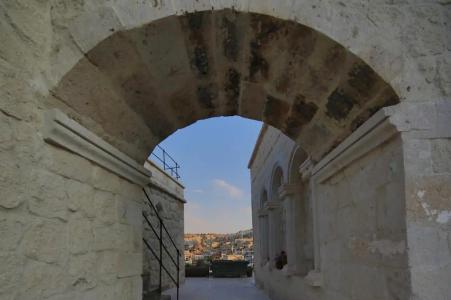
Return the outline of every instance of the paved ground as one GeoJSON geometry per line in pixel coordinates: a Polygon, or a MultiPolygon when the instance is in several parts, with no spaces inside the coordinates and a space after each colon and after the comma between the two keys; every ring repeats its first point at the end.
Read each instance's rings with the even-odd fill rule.
{"type": "MultiPolygon", "coordinates": [[[[254,282],[252,278],[187,278],[185,283],[180,290],[180,300],[270,300],[262,291],[255,287],[254,282]]],[[[165,292],[166,295],[171,295],[173,300],[176,299],[176,289],[172,289],[165,292]]]]}

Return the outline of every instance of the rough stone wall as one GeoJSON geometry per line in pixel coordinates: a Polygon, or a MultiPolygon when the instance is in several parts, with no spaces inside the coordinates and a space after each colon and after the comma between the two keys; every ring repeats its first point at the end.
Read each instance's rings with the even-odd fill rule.
{"type": "MultiPolygon", "coordinates": [[[[157,167],[152,163],[147,163],[148,167],[152,172],[154,178],[152,180],[153,184],[148,187],[149,195],[151,201],[157,207],[165,225],[180,252],[179,260],[180,264],[180,283],[183,283],[185,278],[184,274],[185,270],[183,253],[184,249],[184,209],[183,186],[165,172],[157,167]],[[166,182],[171,181],[171,185],[167,184],[162,186],[157,182],[166,182]]],[[[149,280],[144,285],[148,284],[149,287],[154,288],[158,286],[159,282],[159,265],[152,254],[143,246],[144,255],[143,276],[143,280],[149,280]]],[[[144,236],[149,242],[154,251],[159,255],[159,241],[146,223],[144,221],[144,236]]],[[[177,279],[177,269],[167,254],[163,249],[163,262],[166,267],[174,279],[177,279]]],[[[159,234],[160,226],[158,220],[153,210],[146,204],[144,206],[144,212],[149,215],[149,220],[159,234]]],[[[177,261],[177,253],[163,228],[163,241],[174,260],[177,261]]],[[[164,270],[162,272],[162,287],[165,289],[175,286],[164,270]]]]}
{"type": "MultiPolygon", "coordinates": [[[[1,7],[3,18],[2,35],[5,39],[1,51],[5,67],[31,85],[31,90],[45,97],[50,93],[55,93],[64,76],[71,70],[74,76],[68,85],[88,92],[81,79],[86,78],[102,86],[94,96],[99,100],[101,118],[95,115],[98,124],[90,124],[90,130],[108,128],[109,134],[104,134],[119,148],[133,156],[144,159],[151,146],[158,143],[158,138],[147,129],[144,121],[153,122],[158,116],[147,117],[142,120],[136,117],[136,112],[125,106],[118,99],[120,93],[117,85],[131,73],[139,62],[130,63],[129,47],[125,43],[113,44],[128,55],[117,56],[110,52],[107,60],[95,59],[103,56],[87,55],[92,49],[118,32],[139,27],[172,15],[181,15],[188,12],[228,8],[234,8],[238,11],[268,14],[278,18],[296,21],[326,35],[362,59],[393,88],[401,101],[418,102],[434,101],[449,97],[449,63],[445,58],[449,56],[449,39],[446,21],[449,15],[449,7],[438,0],[425,3],[416,1],[389,2],[383,1],[350,1],[343,3],[332,1],[159,1],[152,3],[148,1],[87,1],[82,3],[69,1],[26,1],[4,2],[1,7]],[[124,120],[117,111],[127,112],[131,116],[125,119],[133,130],[125,135],[106,121],[108,115],[121,125],[124,120]],[[122,66],[117,70],[108,69],[113,78],[109,79],[98,73],[105,66],[122,66]],[[128,140],[134,136],[142,136],[133,143],[128,140]],[[129,59],[126,68],[123,62],[124,57],[129,59]],[[101,104],[115,102],[114,107],[101,104]]],[[[70,105],[76,104],[67,90],[55,95],[70,105]]],[[[189,68],[190,60],[186,60],[178,65],[184,67],[182,75],[192,72],[189,68]]],[[[151,45],[164,45],[167,51],[180,48],[165,44],[164,39],[151,45]]],[[[223,59],[219,52],[207,54],[214,61],[223,59]]],[[[173,125],[174,114],[168,113],[172,126],[163,126],[175,130],[181,125],[173,125]]],[[[171,58],[186,59],[188,53],[174,53],[171,58]]],[[[188,106],[197,114],[199,104],[197,100],[188,106]]],[[[129,81],[130,92],[140,82],[129,81]]],[[[152,59],[151,64],[165,63],[163,59],[152,59]]],[[[134,104],[141,104],[139,96],[133,95],[134,104]]],[[[93,117],[86,110],[81,113],[83,118],[93,117]]],[[[325,132],[318,128],[310,138],[325,132]]],[[[184,77],[173,77],[174,81],[184,81],[184,77]]],[[[172,34],[175,29],[171,27],[164,31],[172,34]]],[[[169,68],[159,74],[172,74],[169,68]]],[[[184,121],[196,121],[183,115],[184,121]]],[[[140,72],[138,77],[149,76],[140,72]]],[[[148,87],[139,92],[149,91],[148,87]]],[[[153,82],[152,78],[143,82],[153,82]]],[[[172,84],[161,84],[168,87],[172,84]]]]}
{"type": "MultiPolygon", "coordinates": [[[[79,299],[85,298],[100,299],[136,299],[140,298],[142,253],[141,244],[141,211],[142,195],[139,187],[72,153],[39,141],[39,150],[31,154],[30,149],[15,142],[14,152],[2,152],[2,172],[0,204],[0,231],[1,235],[0,252],[0,299],[79,299]],[[15,186],[10,182],[14,177],[23,183],[15,186]],[[39,165],[32,159],[39,155],[39,165]],[[18,189],[14,194],[13,189],[18,189]]],[[[25,122],[1,114],[0,118],[18,123],[25,122]]],[[[19,134],[24,138],[24,132],[19,134]]]]}
{"type": "MultiPolygon", "coordinates": [[[[151,188],[150,194],[151,200],[161,204],[163,220],[176,245],[183,255],[183,204],[179,200],[175,200],[170,196],[165,193],[151,188]]],[[[144,274],[151,272],[150,273],[150,284],[153,286],[158,285],[158,281],[159,267],[157,262],[151,254],[146,250],[144,250],[145,256],[144,274]]],[[[177,279],[176,270],[175,266],[168,256],[167,253],[163,252],[163,260],[164,264],[168,269],[172,276],[177,279]]],[[[153,249],[157,251],[157,254],[159,248],[158,241],[147,227],[145,230],[145,237],[150,239],[150,243],[153,249]]],[[[164,239],[164,243],[175,260],[177,259],[177,253],[175,249],[172,245],[166,233],[163,233],[164,239]]],[[[173,283],[163,270],[163,281],[162,285],[164,289],[175,286],[173,283]]],[[[184,258],[179,256],[180,262],[180,282],[184,282],[184,258]]],[[[158,232],[159,229],[159,224],[154,217],[152,223],[158,232]]],[[[149,213],[152,217],[152,213],[146,209],[149,213]]]]}
{"type": "MultiPolygon", "coordinates": [[[[64,289],[65,281],[46,280],[61,271],[61,266],[53,262],[49,264],[28,258],[31,252],[24,246],[35,234],[26,235],[27,230],[37,222],[49,218],[58,225],[56,229],[67,231],[67,225],[61,203],[72,185],[68,184],[63,193],[56,182],[92,183],[93,166],[76,156],[58,153],[42,141],[42,116],[45,109],[61,105],[66,107],[65,112],[71,112],[72,97],[65,103],[51,94],[64,76],[96,45],[118,30],[136,28],[167,16],[196,11],[227,8],[266,14],[285,19],[294,20],[325,34],[361,58],[392,86],[402,102],[414,104],[414,110],[421,116],[426,112],[416,104],[444,100],[450,102],[449,19],[451,6],[442,0],[420,1],[337,1],[329,0],[281,1],[277,0],[171,1],[62,1],[20,0],[0,2],[0,124],[0,204],[1,226],[8,227],[0,244],[3,262],[0,266],[2,297],[11,298],[11,294],[32,292],[29,297],[56,295],[64,289]],[[53,203],[48,210],[42,210],[34,203],[45,194],[47,200],[53,203]],[[44,176],[50,179],[42,183],[44,176]]],[[[103,104],[114,104],[101,107],[100,125],[85,112],[76,113],[73,109],[71,115],[107,140],[135,157],[144,158],[150,150],[148,146],[157,142],[132,110],[117,103],[112,86],[105,85],[100,94],[103,104]],[[138,139],[139,135],[128,135],[135,140],[121,140],[105,133],[102,126],[118,122],[121,110],[130,114],[127,123],[146,138],[138,139]]],[[[412,248],[417,249],[419,255],[411,258],[411,263],[433,261],[434,257],[426,256],[435,250],[421,252],[422,245],[429,245],[423,234],[430,237],[440,235],[436,249],[441,251],[441,278],[448,278],[447,261],[450,254],[446,252],[445,233],[449,233],[447,225],[436,222],[438,216],[430,217],[425,213],[409,215],[408,219],[422,228],[408,227],[412,248]]],[[[436,211],[440,211],[441,221],[446,215],[448,194],[442,191],[449,181],[448,174],[434,163],[435,171],[419,176],[426,168],[419,168],[418,175],[411,174],[406,177],[409,193],[408,208],[423,209],[418,199],[418,192],[424,188],[426,205],[433,206],[434,197],[439,199],[436,211]],[[437,187],[427,181],[435,177],[446,182],[437,187]]],[[[440,161],[443,146],[424,140],[414,154],[434,153],[434,160],[446,166],[446,158],[440,161]]],[[[425,273],[417,272],[412,280],[419,285],[413,289],[435,290],[430,285],[437,280],[425,273]]],[[[44,253],[53,256],[46,261],[58,261],[60,249],[51,247],[44,253]]],[[[112,292],[112,288],[99,285],[88,293],[112,292]]],[[[127,189],[112,184],[108,188],[120,194],[127,189]]],[[[405,161],[414,166],[424,160],[413,158],[405,161]]],[[[130,288],[134,280],[117,280],[130,288]]],[[[100,77],[88,77],[94,82],[100,77]]],[[[80,86],[79,93],[87,90],[80,86]]],[[[436,119],[434,114],[427,119],[436,119]]],[[[446,292],[443,284],[440,291],[446,292]]]]}
{"type": "MultiPolygon", "coordinates": [[[[411,291],[408,261],[404,192],[404,160],[401,137],[398,135],[349,164],[315,187],[315,199],[310,193],[303,199],[313,206],[312,201],[316,201],[318,205],[316,225],[318,229],[319,247],[319,267],[323,281],[320,287],[312,287],[308,279],[302,276],[288,276],[283,272],[258,264],[259,252],[257,248],[256,278],[258,283],[274,299],[410,299],[411,291]]],[[[260,191],[267,186],[275,163],[281,161],[281,165],[284,170],[289,169],[289,157],[296,145],[275,129],[269,129],[263,139],[251,169],[252,178],[253,216],[255,221],[260,191]]]]}
{"type": "Polygon", "coordinates": [[[344,168],[319,186],[315,198],[319,204],[318,215],[321,268],[327,297],[333,299],[411,299],[410,274],[408,259],[405,214],[403,155],[401,138],[397,136],[344,168]]]}
{"type": "Polygon", "coordinates": [[[407,227],[409,255],[409,263],[412,267],[411,273],[414,299],[444,299],[449,296],[450,286],[444,278],[451,278],[451,169],[451,138],[445,138],[429,139],[415,138],[406,134],[403,137],[405,141],[405,153],[404,163],[408,171],[406,178],[407,227]]]}

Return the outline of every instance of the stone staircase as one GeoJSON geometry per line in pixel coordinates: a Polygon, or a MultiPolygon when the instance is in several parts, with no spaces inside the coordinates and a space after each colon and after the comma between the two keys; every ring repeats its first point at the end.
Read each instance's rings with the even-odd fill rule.
{"type": "Polygon", "coordinates": [[[171,296],[167,295],[162,295],[160,292],[159,286],[150,284],[149,276],[151,275],[147,274],[144,274],[142,275],[143,281],[143,288],[142,299],[145,300],[171,300],[171,296]]]}
{"type": "Polygon", "coordinates": [[[142,299],[145,300],[171,300],[171,296],[169,295],[162,295],[159,290],[158,286],[154,286],[146,290],[144,288],[143,291],[143,295],[142,299]]]}

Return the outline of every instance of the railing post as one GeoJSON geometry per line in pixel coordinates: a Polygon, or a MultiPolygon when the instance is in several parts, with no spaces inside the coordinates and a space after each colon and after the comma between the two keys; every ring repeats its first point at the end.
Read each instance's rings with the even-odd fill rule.
{"type": "Polygon", "coordinates": [[[180,251],[177,249],[176,248],[177,254],[177,300],[179,299],[179,291],[180,281],[179,283],[180,277],[180,251]]]}
{"type": "Polygon", "coordinates": [[[166,158],[165,160],[166,154],[166,152],[163,148],[163,162],[164,170],[166,170],[166,158]]]}
{"type": "Polygon", "coordinates": [[[163,233],[162,229],[163,229],[162,219],[159,219],[160,230],[159,231],[159,257],[160,261],[159,268],[159,289],[161,294],[162,292],[162,271],[163,259],[162,254],[163,238],[162,233],[163,233]]]}

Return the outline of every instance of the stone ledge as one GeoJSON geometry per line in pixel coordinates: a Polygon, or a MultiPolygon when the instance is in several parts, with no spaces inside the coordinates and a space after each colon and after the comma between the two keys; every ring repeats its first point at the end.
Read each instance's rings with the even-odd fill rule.
{"type": "Polygon", "coordinates": [[[307,284],[313,287],[321,287],[323,284],[323,280],[321,271],[313,270],[309,272],[305,278],[307,284]]]}
{"type": "Polygon", "coordinates": [[[382,109],[366,122],[347,139],[336,148],[322,160],[313,168],[312,173],[316,182],[321,183],[323,182],[350,164],[386,141],[399,132],[395,126],[389,121],[387,113],[382,109]]]}
{"type": "Polygon", "coordinates": [[[147,186],[150,182],[151,172],[123,153],[118,150],[90,131],[68,117],[56,108],[45,113],[44,140],[49,143],[62,147],[95,163],[116,174],[132,182],[141,186],[147,186]]]}

